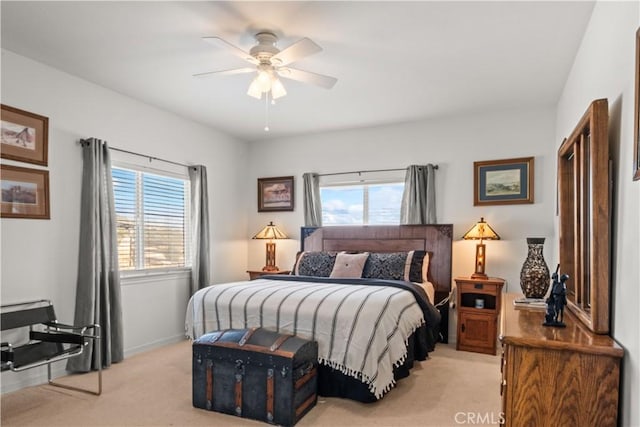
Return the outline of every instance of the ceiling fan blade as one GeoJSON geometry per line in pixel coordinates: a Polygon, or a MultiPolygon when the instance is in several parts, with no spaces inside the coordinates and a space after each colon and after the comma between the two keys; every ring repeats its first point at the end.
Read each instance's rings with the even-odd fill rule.
{"type": "Polygon", "coordinates": [[[206,77],[214,75],[231,75],[249,73],[257,71],[255,68],[247,67],[242,68],[230,69],[226,70],[212,71],[194,74],[193,77],[206,77]]]}
{"type": "Polygon", "coordinates": [[[322,51],[322,48],[314,42],[308,38],[303,38],[275,55],[271,59],[272,63],[279,66],[288,64],[294,62],[303,58],[322,51]]]}
{"type": "Polygon", "coordinates": [[[203,40],[217,47],[220,47],[229,50],[233,54],[253,64],[257,64],[260,62],[249,53],[224,40],[219,37],[213,36],[211,37],[203,37],[203,40]]]}
{"type": "Polygon", "coordinates": [[[312,84],[328,89],[330,89],[334,86],[337,81],[337,79],[333,77],[324,75],[288,67],[284,68],[278,69],[278,73],[281,77],[312,84]]]}

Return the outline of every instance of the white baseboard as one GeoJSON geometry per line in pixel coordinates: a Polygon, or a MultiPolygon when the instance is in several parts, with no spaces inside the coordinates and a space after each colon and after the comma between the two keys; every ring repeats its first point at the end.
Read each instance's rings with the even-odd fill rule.
{"type": "MultiPolygon", "coordinates": [[[[45,364],[43,366],[19,372],[6,371],[2,373],[1,390],[2,394],[19,390],[23,388],[45,384],[47,383],[47,368],[45,364]]],[[[64,361],[60,361],[52,364],[52,377],[55,378],[66,375],[67,373],[65,369],[66,364],[66,360],[64,361]]]]}
{"type": "Polygon", "coordinates": [[[133,347],[129,349],[125,349],[125,358],[140,353],[144,352],[164,346],[176,343],[187,339],[183,334],[165,338],[133,347]]]}

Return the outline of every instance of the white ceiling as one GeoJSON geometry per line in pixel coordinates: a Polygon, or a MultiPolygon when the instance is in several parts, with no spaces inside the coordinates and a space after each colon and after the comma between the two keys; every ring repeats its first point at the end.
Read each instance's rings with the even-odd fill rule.
{"type": "Polygon", "coordinates": [[[556,104],[592,11],[593,2],[481,2],[92,2],[15,2],[3,0],[0,4],[2,47],[144,102],[213,127],[247,141],[321,131],[370,126],[493,109],[556,104]],[[248,51],[254,43],[253,34],[262,29],[272,30],[281,38],[278,47],[282,49],[307,36],[325,49],[292,65],[298,68],[338,77],[338,83],[330,90],[282,79],[289,94],[269,110],[271,131],[264,132],[265,103],[245,95],[252,75],[218,76],[204,79],[191,77],[194,73],[245,66],[246,62],[201,40],[202,36],[218,36],[248,51]]]}

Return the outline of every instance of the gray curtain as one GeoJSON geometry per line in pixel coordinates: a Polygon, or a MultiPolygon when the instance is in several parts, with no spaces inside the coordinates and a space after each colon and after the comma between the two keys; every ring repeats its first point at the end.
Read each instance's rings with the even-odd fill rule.
{"type": "MultiPolygon", "coordinates": [[[[79,257],[74,324],[83,325],[98,323],[101,327],[101,350],[103,367],[108,367],[113,362],[119,362],[124,358],[121,296],[118,266],[116,221],[109,149],[106,142],[93,138],[81,141],[83,156],[79,257]]],[[[83,354],[68,361],[67,370],[81,372],[87,372],[98,367],[96,341],[93,345],[85,347],[83,354]]]]}
{"type": "Polygon", "coordinates": [[[312,227],[318,227],[322,226],[322,214],[319,183],[319,175],[316,173],[305,173],[303,176],[304,198],[304,214],[305,226],[312,227]]]}
{"type": "Polygon", "coordinates": [[[431,163],[426,165],[412,165],[407,168],[406,176],[401,208],[401,224],[433,224],[437,223],[436,216],[435,179],[435,169],[431,163]]]}
{"type": "Polygon", "coordinates": [[[209,226],[208,197],[207,174],[205,165],[189,166],[189,174],[191,185],[191,206],[192,252],[191,293],[193,294],[198,290],[209,285],[210,277],[210,256],[209,243],[210,239],[209,226]]]}

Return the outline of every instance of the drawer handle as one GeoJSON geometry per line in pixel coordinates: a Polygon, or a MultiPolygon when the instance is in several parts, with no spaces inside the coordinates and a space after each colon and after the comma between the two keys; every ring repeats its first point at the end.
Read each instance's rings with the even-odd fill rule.
{"type": "Polygon", "coordinates": [[[465,331],[465,326],[464,322],[461,326],[461,332],[464,333],[465,331]]]}

